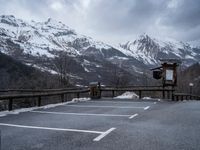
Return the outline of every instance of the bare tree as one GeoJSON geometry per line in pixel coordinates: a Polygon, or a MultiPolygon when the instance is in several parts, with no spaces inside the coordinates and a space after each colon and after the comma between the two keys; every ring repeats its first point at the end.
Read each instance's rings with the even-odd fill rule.
{"type": "Polygon", "coordinates": [[[110,70],[111,78],[109,82],[112,86],[118,87],[120,86],[124,86],[128,85],[129,81],[129,78],[127,74],[126,76],[126,73],[120,68],[116,66],[115,65],[111,71],[110,70]]]}
{"type": "Polygon", "coordinates": [[[59,81],[61,86],[63,85],[65,86],[70,84],[70,79],[69,75],[70,71],[71,58],[67,57],[67,55],[62,53],[58,55],[59,56],[54,59],[54,65],[56,70],[59,74],[59,81]]]}

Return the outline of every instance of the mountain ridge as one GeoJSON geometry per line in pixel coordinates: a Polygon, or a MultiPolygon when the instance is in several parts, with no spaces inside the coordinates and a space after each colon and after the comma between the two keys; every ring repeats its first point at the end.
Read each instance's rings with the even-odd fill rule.
{"type": "Polygon", "coordinates": [[[67,58],[72,58],[74,64],[70,71],[73,70],[70,74],[71,77],[78,77],[74,80],[81,82],[80,79],[88,78],[89,73],[91,77],[86,82],[97,80],[104,81],[108,78],[106,74],[110,74],[110,78],[112,78],[112,73],[106,71],[106,69],[111,70],[114,68],[121,71],[125,74],[133,77],[135,82],[137,82],[144,71],[153,66],[160,65],[159,58],[164,57],[171,57],[188,60],[183,64],[187,66],[200,60],[200,53],[199,48],[193,48],[189,45],[184,43],[175,43],[165,42],[154,39],[149,36],[144,34],[132,42],[127,42],[117,47],[95,40],[87,36],[79,34],[73,29],[62,23],[50,18],[43,22],[34,22],[36,21],[26,22],[21,19],[18,19],[11,15],[11,16],[2,15],[0,18],[0,51],[17,59],[28,65],[36,66],[38,68],[59,74],[55,67],[52,63],[57,56],[66,55],[67,58]]]}
{"type": "Polygon", "coordinates": [[[197,47],[192,47],[190,44],[181,42],[175,41],[173,43],[170,41],[161,41],[154,38],[149,37],[147,34],[142,34],[138,39],[134,40],[131,42],[129,41],[124,44],[120,44],[120,48],[121,47],[131,52],[133,56],[137,55],[136,56],[135,58],[143,62],[148,65],[155,65],[159,63],[159,58],[173,58],[185,60],[184,65],[189,66],[193,64],[194,63],[199,62],[200,58],[200,49],[197,47]]]}

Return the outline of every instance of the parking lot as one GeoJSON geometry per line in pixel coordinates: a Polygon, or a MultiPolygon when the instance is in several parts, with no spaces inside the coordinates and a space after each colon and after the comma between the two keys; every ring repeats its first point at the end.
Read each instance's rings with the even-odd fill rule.
{"type": "Polygon", "coordinates": [[[102,99],[100,100],[95,100],[66,104],[51,108],[46,109],[42,108],[29,111],[18,114],[11,114],[0,118],[1,142],[1,146],[2,150],[67,150],[115,150],[121,150],[125,149],[130,150],[141,150],[146,149],[150,150],[163,149],[171,150],[178,149],[200,149],[200,103],[196,101],[173,102],[156,100],[129,100],[123,99],[119,100],[111,99],[102,99]]]}

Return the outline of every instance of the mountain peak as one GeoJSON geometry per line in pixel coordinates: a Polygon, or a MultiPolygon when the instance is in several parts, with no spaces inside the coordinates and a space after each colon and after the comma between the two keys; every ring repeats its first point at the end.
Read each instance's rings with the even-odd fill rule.
{"type": "Polygon", "coordinates": [[[0,18],[11,18],[15,19],[15,16],[11,15],[0,15],[0,18]]]}
{"type": "Polygon", "coordinates": [[[140,35],[139,34],[139,38],[150,38],[150,36],[146,33],[144,33],[140,35]]]}
{"type": "Polygon", "coordinates": [[[46,22],[44,23],[57,23],[57,21],[51,18],[48,18],[46,22]]]}
{"type": "Polygon", "coordinates": [[[6,24],[14,27],[24,26],[28,23],[25,23],[23,20],[15,18],[15,16],[11,15],[0,15],[0,23],[6,24]]]}
{"type": "Polygon", "coordinates": [[[48,18],[48,20],[44,22],[44,24],[52,27],[64,28],[68,28],[69,30],[69,27],[64,24],[60,21],[54,20],[56,19],[48,18]]]}
{"type": "Polygon", "coordinates": [[[153,65],[158,63],[158,59],[161,58],[178,58],[187,60],[186,63],[187,64],[191,64],[191,62],[194,62],[198,60],[199,54],[195,48],[193,49],[190,44],[182,42],[179,42],[175,40],[162,40],[150,37],[150,36],[145,33],[141,35],[138,38],[132,42],[128,42],[124,44],[120,44],[121,48],[125,49],[126,50],[131,53],[132,53],[132,57],[133,56],[140,61],[142,61],[146,64],[150,64],[153,65]]]}
{"type": "Polygon", "coordinates": [[[0,23],[2,23],[14,26],[19,26],[17,23],[17,22],[16,18],[12,15],[1,15],[0,18],[0,23]]]}

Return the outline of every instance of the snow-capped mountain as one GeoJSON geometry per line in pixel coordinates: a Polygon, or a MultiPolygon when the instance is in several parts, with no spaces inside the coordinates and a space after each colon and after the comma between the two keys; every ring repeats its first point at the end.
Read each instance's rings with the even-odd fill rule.
{"type": "MultiPolygon", "coordinates": [[[[25,54],[30,54],[36,56],[41,55],[39,56],[45,55],[49,57],[54,57],[54,50],[59,51],[64,51],[71,56],[87,55],[91,54],[91,48],[100,50],[95,52],[99,55],[102,56],[106,55],[103,50],[104,49],[109,50],[114,48],[102,42],[96,41],[89,37],[82,35],[76,33],[75,31],[64,24],[56,21],[50,18],[45,22],[37,22],[31,21],[33,22],[28,23],[20,19],[17,19],[13,16],[8,16],[2,15],[4,16],[0,16],[0,28],[1,42],[4,43],[8,42],[9,39],[16,44],[18,44],[25,54]]],[[[8,50],[5,46],[1,44],[2,47],[4,47],[4,53],[8,52],[8,50]]],[[[116,53],[120,53],[117,51],[116,49],[116,53]]]]}
{"type": "MultiPolygon", "coordinates": [[[[20,60],[24,63],[35,67],[44,70],[49,71],[53,73],[58,73],[55,67],[52,63],[54,59],[60,55],[65,55],[70,58],[73,62],[70,68],[70,76],[78,80],[82,80],[88,78],[88,74],[90,75],[89,80],[99,80],[108,79],[108,76],[112,76],[109,72],[115,67],[120,68],[119,65],[117,66],[119,60],[123,60],[128,59],[126,55],[122,52],[111,46],[102,42],[94,40],[90,37],[85,36],[77,33],[72,29],[60,22],[50,19],[44,22],[36,22],[34,21],[28,22],[18,19],[13,16],[2,15],[0,18],[0,51],[4,53],[20,60]],[[112,63],[115,59],[117,63],[112,63]]],[[[125,74],[129,74],[128,72],[125,74]]]]}
{"type": "Polygon", "coordinates": [[[184,65],[188,66],[196,62],[200,62],[200,48],[191,46],[190,44],[176,41],[175,40],[163,41],[153,38],[152,38],[145,34],[143,34],[137,39],[132,42],[128,42],[124,44],[120,44],[120,47],[126,50],[127,50],[129,56],[133,57],[140,61],[145,63],[147,65],[154,65],[159,64],[159,59],[166,58],[171,58],[182,59],[184,65]]]}
{"type": "Polygon", "coordinates": [[[61,22],[56,21],[50,18],[46,21],[42,22],[36,22],[34,21],[28,22],[18,19],[11,15],[2,15],[0,18],[0,51],[5,54],[9,55],[19,60],[25,64],[56,74],[60,73],[55,66],[54,61],[58,56],[63,55],[67,57],[71,62],[68,71],[68,75],[76,81],[88,83],[90,81],[99,81],[106,82],[112,78],[117,69],[124,74],[131,77],[133,83],[139,82],[139,79],[144,70],[150,67],[160,65],[159,58],[174,58],[185,59],[184,63],[187,65],[200,61],[200,49],[197,47],[193,47],[186,43],[173,41],[162,41],[152,38],[147,35],[142,35],[136,40],[122,44],[118,48],[99,41],[97,41],[87,36],[79,34],[77,32],[61,22]]]}

